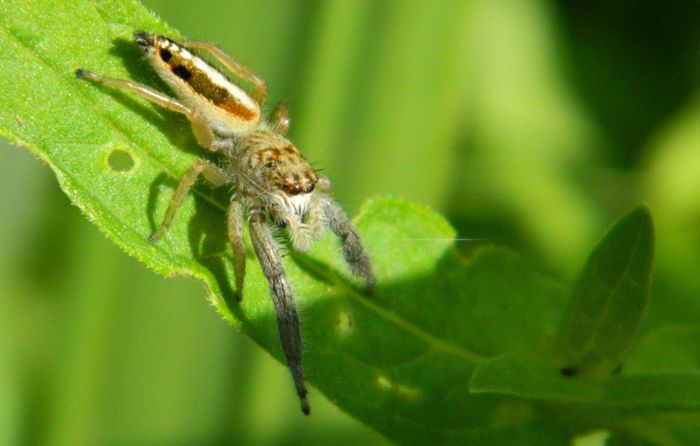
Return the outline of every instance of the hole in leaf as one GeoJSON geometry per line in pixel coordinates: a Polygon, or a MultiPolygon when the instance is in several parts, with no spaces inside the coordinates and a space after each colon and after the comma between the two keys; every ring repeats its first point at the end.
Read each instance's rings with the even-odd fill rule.
{"type": "Polygon", "coordinates": [[[561,375],[565,376],[566,377],[572,377],[576,375],[577,374],[577,370],[575,368],[571,367],[565,367],[561,369],[560,370],[561,375]]]}
{"type": "Polygon", "coordinates": [[[132,169],[134,165],[134,161],[131,155],[127,152],[123,150],[117,149],[111,152],[108,157],[108,164],[111,169],[118,172],[126,172],[132,169]]]}

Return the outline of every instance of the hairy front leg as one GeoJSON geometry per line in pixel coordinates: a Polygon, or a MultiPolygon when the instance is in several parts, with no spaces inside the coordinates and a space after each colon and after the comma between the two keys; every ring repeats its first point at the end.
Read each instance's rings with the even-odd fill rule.
{"type": "Polygon", "coordinates": [[[289,235],[289,239],[294,250],[301,252],[307,252],[311,247],[311,236],[308,225],[302,222],[294,212],[288,211],[281,208],[275,208],[270,211],[270,215],[276,223],[283,224],[287,229],[289,235]]]}
{"type": "Polygon", "coordinates": [[[367,292],[372,292],[376,284],[376,278],[373,271],[369,257],[363,245],[359,236],[341,207],[329,196],[325,196],[322,200],[323,211],[330,229],[341,239],[343,246],[343,254],[353,274],[365,279],[367,292]]]}
{"type": "Polygon", "coordinates": [[[300,400],[302,411],[308,415],[311,411],[306,397],[307,393],[305,386],[302,365],[302,346],[299,320],[295,305],[295,299],[290,285],[286,277],[279,250],[270,230],[265,221],[265,217],[262,211],[256,211],[251,214],[249,223],[251,240],[256,254],[269,285],[270,294],[276,311],[279,334],[283,352],[294,381],[295,387],[300,400]]]}
{"type": "Polygon", "coordinates": [[[231,200],[228,212],[228,237],[233,253],[233,262],[236,287],[236,296],[239,301],[242,299],[244,278],[245,274],[246,258],[246,252],[243,240],[243,229],[244,213],[243,204],[235,194],[231,200]]]}
{"type": "Polygon", "coordinates": [[[157,242],[168,229],[176,212],[195,183],[200,174],[204,176],[207,181],[216,187],[225,184],[227,180],[225,172],[217,166],[206,160],[200,159],[193,164],[183,176],[172,197],[169,204],[163,221],[158,229],[149,238],[149,242],[157,242]]]}

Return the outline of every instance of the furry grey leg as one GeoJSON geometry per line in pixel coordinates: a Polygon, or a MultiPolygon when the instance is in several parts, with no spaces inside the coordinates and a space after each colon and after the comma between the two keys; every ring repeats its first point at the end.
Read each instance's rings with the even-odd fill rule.
{"type": "Polygon", "coordinates": [[[268,280],[270,292],[277,316],[278,329],[283,352],[294,381],[297,393],[300,399],[302,412],[308,415],[311,411],[306,397],[307,391],[305,387],[302,366],[302,346],[299,321],[295,305],[295,301],[291,287],[286,277],[277,245],[265,221],[265,217],[262,211],[253,211],[250,216],[250,233],[252,242],[264,274],[268,280]]]}
{"type": "Polygon", "coordinates": [[[343,254],[353,274],[365,279],[367,292],[372,292],[376,284],[376,279],[367,253],[356,231],[340,206],[328,196],[323,201],[323,211],[330,229],[341,239],[343,246],[343,254]]]}
{"type": "Polygon", "coordinates": [[[233,262],[236,287],[236,296],[239,301],[242,299],[244,278],[245,274],[246,258],[245,246],[243,242],[243,222],[244,220],[243,205],[234,194],[231,200],[228,212],[228,237],[233,253],[233,262]]]}

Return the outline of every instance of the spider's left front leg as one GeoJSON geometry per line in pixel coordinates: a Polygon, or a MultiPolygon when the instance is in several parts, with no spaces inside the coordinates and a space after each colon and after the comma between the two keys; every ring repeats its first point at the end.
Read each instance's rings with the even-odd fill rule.
{"type": "Polygon", "coordinates": [[[233,253],[233,262],[236,287],[236,296],[238,301],[242,300],[243,286],[245,273],[246,259],[246,253],[245,246],[243,242],[243,234],[244,206],[240,197],[234,194],[231,200],[228,211],[227,228],[228,237],[233,253]]]}
{"type": "Polygon", "coordinates": [[[301,403],[302,410],[307,416],[310,412],[310,407],[306,398],[307,391],[305,387],[302,366],[302,347],[299,320],[295,305],[295,299],[290,285],[286,277],[279,250],[270,230],[265,221],[265,216],[263,210],[252,211],[249,218],[250,235],[254,249],[268,283],[271,296],[276,311],[279,334],[283,352],[294,381],[295,387],[301,403]]]}

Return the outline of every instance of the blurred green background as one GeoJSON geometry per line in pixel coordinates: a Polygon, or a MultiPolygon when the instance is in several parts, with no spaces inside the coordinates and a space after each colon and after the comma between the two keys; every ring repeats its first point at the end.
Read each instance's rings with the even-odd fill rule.
{"type": "MultiPolygon", "coordinates": [[[[371,195],[390,194],[425,203],[445,214],[463,237],[482,240],[458,242],[465,253],[484,242],[508,245],[520,251],[542,270],[570,280],[605,227],[635,203],[648,202],[656,221],[658,249],[653,294],[645,330],[663,321],[700,323],[700,6],[697,1],[585,1],[503,0],[443,1],[213,1],[205,2],[150,0],[145,3],[188,37],[215,41],[268,80],[271,104],[285,98],[292,113],[291,138],[313,163],[334,181],[335,194],[351,215],[371,195]]],[[[206,303],[204,287],[192,279],[158,277],[114,247],[62,195],[50,171],[27,152],[0,142],[0,296],[0,444],[44,445],[383,444],[387,441],[343,414],[312,390],[313,417],[301,417],[285,368],[225,324],[206,303]]]]}

